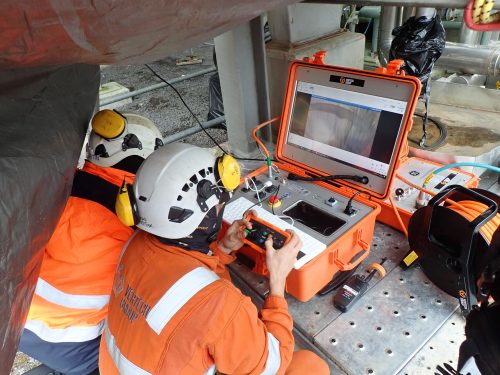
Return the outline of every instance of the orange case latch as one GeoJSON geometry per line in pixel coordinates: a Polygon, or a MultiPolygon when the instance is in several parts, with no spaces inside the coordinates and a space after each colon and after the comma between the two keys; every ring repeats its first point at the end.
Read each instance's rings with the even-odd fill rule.
{"type": "Polygon", "coordinates": [[[318,65],[325,65],[324,57],[325,59],[327,52],[328,51],[322,50],[318,51],[313,55],[313,58],[308,57],[304,57],[303,60],[303,61],[311,63],[318,65]]]}
{"type": "Polygon", "coordinates": [[[387,67],[380,67],[376,68],[375,72],[388,75],[392,75],[405,76],[405,71],[401,69],[404,64],[404,60],[398,59],[394,60],[391,60],[387,65],[387,67]]]}

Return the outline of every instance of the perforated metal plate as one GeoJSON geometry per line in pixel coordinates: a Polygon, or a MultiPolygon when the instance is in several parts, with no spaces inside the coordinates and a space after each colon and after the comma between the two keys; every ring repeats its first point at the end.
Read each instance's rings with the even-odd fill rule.
{"type": "MultiPolygon", "coordinates": [[[[298,301],[291,296],[287,296],[290,311],[294,319],[304,334],[312,339],[317,334],[341,314],[333,305],[332,299],[335,291],[323,297],[317,296],[305,303],[298,301]]],[[[366,272],[367,267],[374,262],[380,262],[383,257],[387,257],[387,261],[383,265],[388,272],[395,268],[406,253],[408,249],[408,243],[404,236],[400,233],[385,225],[376,223],[369,257],[363,261],[355,273],[361,273],[366,272]]],[[[369,288],[373,288],[379,280],[378,276],[375,276],[370,283],[369,288]]]]}
{"type": "Polygon", "coordinates": [[[315,337],[316,344],[324,351],[330,354],[337,364],[349,374],[397,374],[409,361],[445,322],[458,307],[455,299],[434,287],[421,270],[416,268],[405,271],[397,267],[367,293],[352,310],[340,316],[315,337]]]}
{"type": "Polygon", "coordinates": [[[464,328],[465,324],[465,319],[459,311],[457,310],[445,324],[440,329],[422,348],[399,373],[399,375],[417,375],[432,374],[437,365],[442,365],[446,362],[456,369],[460,344],[465,340],[464,328]]]}

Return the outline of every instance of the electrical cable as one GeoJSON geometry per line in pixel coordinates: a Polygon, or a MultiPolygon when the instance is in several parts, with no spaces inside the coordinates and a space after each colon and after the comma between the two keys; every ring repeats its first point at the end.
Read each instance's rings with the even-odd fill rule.
{"type": "Polygon", "coordinates": [[[260,197],[260,191],[261,191],[266,187],[264,186],[260,189],[258,189],[256,183],[253,178],[250,178],[250,180],[253,184],[255,188],[255,190],[254,190],[250,188],[251,191],[255,191],[258,201],[258,205],[259,203],[261,207],[262,205],[262,203],[260,197]]]}
{"type": "Polygon", "coordinates": [[[287,176],[289,180],[312,181],[326,181],[343,179],[344,180],[353,180],[362,184],[366,184],[370,181],[367,176],[352,175],[334,175],[320,176],[304,177],[291,173],[287,176]]]}
{"type": "MultiPolygon", "coordinates": [[[[177,95],[183,104],[187,109],[203,131],[212,141],[223,153],[223,154],[228,155],[229,153],[221,147],[219,143],[211,136],[203,126],[201,122],[197,117],[192,110],[185,101],[183,97],[175,87],[162,77],[154,70],[152,69],[150,65],[146,64],[144,65],[159,79],[170,87],[177,95]]],[[[269,161],[267,160],[251,158],[242,158],[231,155],[234,159],[238,160],[253,161],[269,161]]]]}
{"type": "Polygon", "coordinates": [[[291,224],[293,227],[295,222],[294,220],[291,216],[285,215],[278,215],[278,218],[285,219],[289,219],[291,220],[291,224]]]}
{"type": "Polygon", "coordinates": [[[435,118],[420,114],[415,114],[415,116],[422,117],[424,122],[430,121],[436,126],[440,133],[436,141],[430,145],[425,145],[425,142],[427,135],[425,131],[423,137],[424,141],[422,144],[422,139],[419,141],[411,140],[420,146],[419,147],[424,150],[433,150],[437,148],[444,143],[447,137],[447,131],[445,125],[441,122],[435,118]]]}
{"type": "MultiPolygon", "coordinates": [[[[274,196],[275,197],[277,198],[275,199],[279,199],[278,196],[279,191],[281,186],[281,184],[279,184],[277,189],[275,193],[273,193],[269,199],[274,196]]],[[[274,205],[275,204],[271,203],[272,214],[275,215],[276,215],[274,211],[274,205]]]]}
{"type": "Polygon", "coordinates": [[[347,214],[348,215],[353,215],[355,211],[354,210],[352,207],[352,203],[355,198],[356,197],[362,193],[362,191],[358,191],[354,193],[349,200],[343,212],[347,214]]]}
{"type": "Polygon", "coordinates": [[[368,23],[364,32],[363,33],[365,36],[369,28],[372,23],[372,19],[373,20],[371,17],[368,23]]]}
{"type": "Polygon", "coordinates": [[[395,203],[393,199],[391,194],[389,194],[389,200],[391,204],[393,210],[398,221],[400,225],[400,227],[404,234],[407,239],[408,237],[408,232],[395,203]]]}
{"type": "Polygon", "coordinates": [[[253,129],[251,133],[258,146],[259,149],[264,151],[264,152],[266,156],[266,163],[268,168],[268,172],[269,178],[272,178],[272,164],[270,154],[268,150],[263,143],[257,136],[257,131],[265,126],[267,126],[279,120],[281,118],[279,117],[275,117],[258,125],[253,129]]]}
{"type": "MultiPolygon", "coordinates": [[[[488,206],[482,203],[476,201],[468,200],[461,200],[463,201],[456,202],[447,208],[458,213],[469,221],[471,222],[487,210],[488,206]]],[[[500,225],[500,214],[497,213],[496,215],[481,227],[480,232],[482,233],[488,244],[492,241],[493,235],[500,225]]]]}

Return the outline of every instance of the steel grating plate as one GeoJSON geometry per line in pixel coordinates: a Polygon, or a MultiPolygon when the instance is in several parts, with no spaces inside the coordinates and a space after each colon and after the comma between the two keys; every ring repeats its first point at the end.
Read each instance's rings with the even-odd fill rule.
{"type": "MultiPolygon", "coordinates": [[[[305,335],[312,339],[316,335],[341,314],[333,305],[332,299],[335,291],[323,297],[317,296],[305,303],[301,302],[290,296],[287,296],[290,311],[298,328],[305,335]]],[[[360,273],[365,272],[368,266],[375,262],[380,262],[383,257],[388,258],[383,267],[389,272],[397,266],[408,250],[408,242],[402,234],[384,224],[376,223],[370,254],[361,264],[355,273],[360,273]]],[[[370,289],[380,280],[375,276],[370,283],[370,289]]]]}
{"type": "Polygon", "coordinates": [[[442,365],[446,362],[456,369],[457,365],[460,344],[465,340],[464,328],[465,324],[465,319],[458,309],[445,324],[440,329],[411,360],[398,375],[425,375],[433,373],[437,365],[442,365]]]}
{"type": "Polygon", "coordinates": [[[349,374],[381,374],[386,375],[395,374],[403,368],[409,361],[447,320],[457,308],[457,300],[436,288],[425,276],[421,270],[416,268],[405,271],[397,267],[375,286],[347,313],[341,315],[315,337],[316,344],[326,353],[344,370],[349,374]]]}

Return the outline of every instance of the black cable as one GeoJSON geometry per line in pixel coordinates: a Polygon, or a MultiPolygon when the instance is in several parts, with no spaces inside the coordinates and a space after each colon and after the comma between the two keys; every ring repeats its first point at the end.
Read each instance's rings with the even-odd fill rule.
{"type": "MultiPolygon", "coordinates": [[[[230,154],[222,148],[219,144],[207,131],[203,126],[201,122],[194,113],[185,101],[182,96],[176,88],[161,76],[147,64],[144,65],[159,79],[170,87],[177,95],[183,104],[187,109],[196,121],[200,127],[205,133],[212,141],[225,155],[230,154]]],[[[233,157],[237,160],[256,161],[267,161],[266,159],[248,158],[241,158],[231,155],[233,157]]],[[[273,159],[272,161],[277,161],[273,159]]]]}
{"type": "MultiPolygon", "coordinates": [[[[438,120],[432,117],[427,116],[427,120],[430,122],[434,123],[434,124],[438,130],[439,130],[440,134],[438,138],[435,142],[430,145],[420,145],[420,141],[411,140],[414,142],[419,145],[421,149],[426,150],[433,150],[440,146],[446,139],[447,137],[447,131],[445,125],[438,120]]],[[[426,115],[424,114],[419,114],[415,113],[415,116],[421,117],[425,122],[426,115]]]]}
{"type": "MultiPolygon", "coordinates": [[[[278,195],[280,188],[281,184],[279,184],[277,189],[275,193],[271,194],[271,198],[274,194],[275,197],[279,199],[278,196],[278,195]]],[[[274,204],[271,204],[272,214],[275,215],[274,208],[274,204]]]]}
{"type": "Polygon", "coordinates": [[[366,184],[370,181],[367,176],[350,175],[334,175],[320,176],[304,177],[291,173],[287,176],[289,180],[312,181],[326,181],[342,179],[347,180],[353,180],[362,184],[366,184]]]}
{"type": "Polygon", "coordinates": [[[344,210],[344,214],[345,213],[348,215],[352,215],[354,212],[352,208],[352,203],[355,197],[362,193],[362,191],[358,191],[352,195],[347,204],[344,210]]]}

